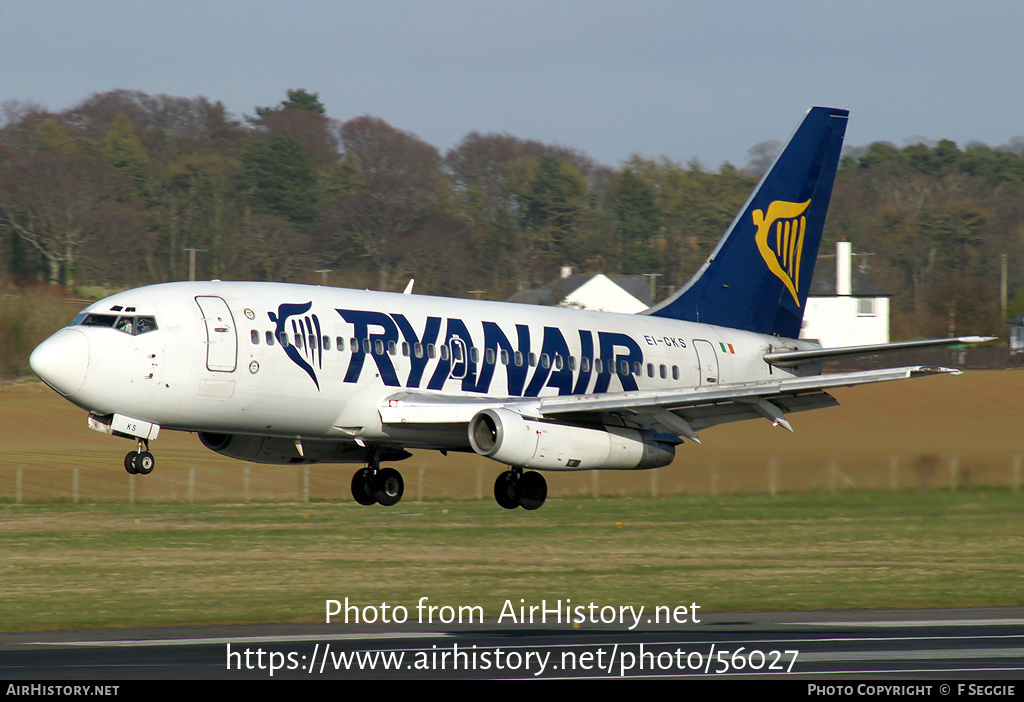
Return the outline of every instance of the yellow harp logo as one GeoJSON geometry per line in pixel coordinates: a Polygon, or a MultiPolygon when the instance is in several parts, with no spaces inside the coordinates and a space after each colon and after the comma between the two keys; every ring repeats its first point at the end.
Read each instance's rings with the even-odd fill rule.
{"type": "Polygon", "coordinates": [[[752,213],[753,222],[757,228],[755,238],[759,251],[771,272],[785,284],[798,307],[800,306],[798,292],[800,283],[799,279],[806,226],[806,217],[802,216],[810,205],[811,199],[803,203],[796,203],[781,201],[774,201],[767,207],[767,216],[760,208],[752,213]]]}

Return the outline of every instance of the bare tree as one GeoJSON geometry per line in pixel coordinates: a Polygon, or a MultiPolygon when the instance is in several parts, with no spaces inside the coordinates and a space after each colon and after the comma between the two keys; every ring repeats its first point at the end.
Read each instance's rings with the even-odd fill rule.
{"type": "Polygon", "coordinates": [[[48,263],[50,283],[72,286],[74,282],[74,268],[77,252],[84,244],[99,235],[124,207],[131,207],[130,181],[111,167],[76,153],[45,152],[24,155],[16,159],[5,168],[0,179],[0,222],[41,253],[48,263]]]}

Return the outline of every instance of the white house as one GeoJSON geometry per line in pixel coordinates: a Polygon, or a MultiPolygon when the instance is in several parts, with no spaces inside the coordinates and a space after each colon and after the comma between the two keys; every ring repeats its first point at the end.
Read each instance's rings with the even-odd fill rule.
{"type": "Polygon", "coordinates": [[[539,288],[519,292],[508,299],[513,302],[569,307],[592,310],[625,313],[639,313],[653,305],[650,290],[650,278],[646,276],[609,276],[602,274],[572,275],[570,267],[564,266],[561,277],[539,288]]]}
{"type": "Polygon", "coordinates": [[[825,348],[889,342],[890,298],[866,273],[866,266],[854,266],[852,244],[844,238],[836,243],[834,275],[828,266],[817,266],[806,305],[800,337],[819,341],[825,348]]]}

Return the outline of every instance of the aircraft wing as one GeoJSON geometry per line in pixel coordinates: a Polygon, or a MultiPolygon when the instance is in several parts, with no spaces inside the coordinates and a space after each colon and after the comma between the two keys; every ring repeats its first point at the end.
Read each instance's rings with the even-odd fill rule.
{"type": "Polygon", "coordinates": [[[787,413],[838,405],[837,401],[827,393],[826,389],[938,374],[961,374],[960,370],[938,367],[913,366],[897,368],[862,371],[683,389],[645,390],[614,393],[572,395],[535,398],[462,398],[414,392],[401,392],[386,397],[378,409],[384,424],[466,424],[481,410],[502,407],[533,418],[569,419],[573,416],[598,415],[617,415],[699,442],[695,431],[723,423],[761,417],[793,431],[785,417],[787,413]]]}

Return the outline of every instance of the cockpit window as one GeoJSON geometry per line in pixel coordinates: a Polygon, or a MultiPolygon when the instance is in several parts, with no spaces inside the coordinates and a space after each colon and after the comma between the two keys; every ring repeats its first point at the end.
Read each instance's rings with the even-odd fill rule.
{"type": "Polygon", "coordinates": [[[84,326],[97,326],[112,327],[116,324],[118,317],[117,315],[94,314],[87,314],[79,323],[84,326]]]}
{"type": "Polygon", "coordinates": [[[111,327],[130,335],[136,336],[158,329],[154,316],[119,315],[84,313],[77,316],[71,325],[111,327]]]}

